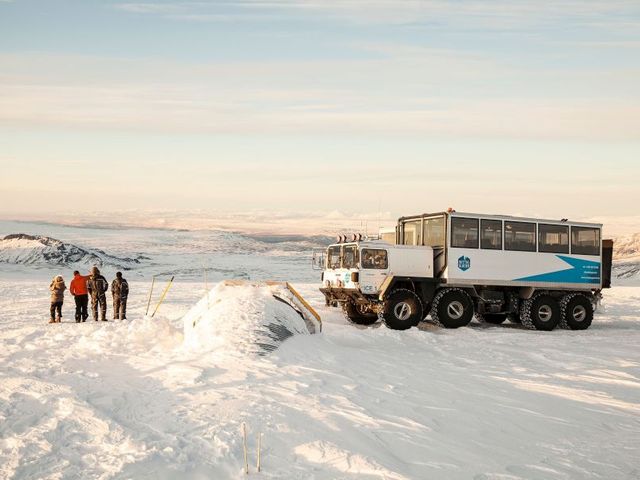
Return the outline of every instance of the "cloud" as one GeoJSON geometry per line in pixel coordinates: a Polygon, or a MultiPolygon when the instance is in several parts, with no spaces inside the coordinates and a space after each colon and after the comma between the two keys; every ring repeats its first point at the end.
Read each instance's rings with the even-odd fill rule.
{"type": "Polygon", "coordinates": [[[28,127],[56,126],[77,129],[128,129],[137,131],[253,134],[260,133],[287,134],[354,134],[530,138],[637,139],[640,128],[640,100],[611,94],[600,95],[601,86],[607,82],[620,88],[626,81],[629,85],[640,83],[640,71],[608,72],[539,72],[513,69],[491,58],[430,49],[396,49],[378,45],[371,48],[390,52],[388,57],[373,60],[297,62],[235,62],[204,65],[166,61],[110,59],[85,57],[36,55],[24,56],[0,55],[0,61],[6,68],[0,79],[0,125],[28,127]],[[524,79],[530,82],[525,88],[505,91],[504,83],[518,83],[524,79]],[[550,86],[563,88],[552,96],[544,95],[550,86]],[[467,82],[472,70],[474,83],[467,82]],[[528,87],[537,84],[538,92],[528,87]]]}
{"type": "Polygon", "coordinates": [[[516,2],[504,0],[371,0],[236,0],[232,1],[178,1],[166,3],[120,3],[115,7],[132,13],[167,14],[181,13],[170,17],[178,20],[201,21],[227,21],[231,18],[240,20],[249,16],[256,20],[270,18],[255,15],[276,12],[290,17],[319,15],[353,23],[367,23],[419,25],[427,23],[431,25],[454,25],[461,29],[472,26],[496,29],[508,29],[556,22],[565,24],[569,21],[581,24],[594,24],[601,22],[620,24],[640,12],[639,4],[632,0],[593,1],[587,2],[576,0],[565,1],[541,0],[534,2],[516,2]]]}

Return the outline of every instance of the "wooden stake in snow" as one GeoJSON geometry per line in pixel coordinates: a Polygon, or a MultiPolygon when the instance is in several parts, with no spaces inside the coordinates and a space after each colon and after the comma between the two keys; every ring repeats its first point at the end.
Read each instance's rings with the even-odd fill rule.
{"type": "Polygon", "coordinates": [[[245,423],[242,424],[243,434],[243,449],[244,453],[245,469],[245,474],[248,475],[249,473],[248,461],[247,448],[247,440],[246,427],[245,423]]]}
{"type": "Polygon", "coordinates": [[[257,445],[258,443],[257,460],[257,471],[260,472],[261,470],[261,442],[262,432],[258,433],[258,438],[257,445]]]}
{"type": "Polygon", "coordinates": [[[148,303],[146,311],[145,316],[147,316],[149,312],[150,304],[152,296],[155,280],[155,274],[152,278],[152,282],[149,295],[148,303]]]}
{"type": "Polygon", "coordinates": [[[207,270],[208,269],[204,268],[204,274],[205,292],[207,300],[207,309],[209,309],[210,308],[209,303],[209,291],[207,277],[207,270]]]}

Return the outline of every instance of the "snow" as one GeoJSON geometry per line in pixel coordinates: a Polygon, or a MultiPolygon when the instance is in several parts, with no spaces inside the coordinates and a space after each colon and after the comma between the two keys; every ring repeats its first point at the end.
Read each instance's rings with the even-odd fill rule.
{"type": "MultiPolygon", "coordinates": [[[[256,355],[249,348],[256,340],[252,332],[278,313],[292,329],[299,317],[257,282],[247,287],[207,286],[190,275],[178,276],[154,318],[145,317],[151,271],[132,272],[128,320],[74,324],[71,298],[66,296],[62,324],[48,325],[48,283],[54,271],[0,266],[0,479],[94,478],[99,479],[153,478],[164,479],[244,478],[241,426],[247,424],[250,478],[329,480],[338,478],[391,479],[443,478],[450,479],[639,479],[640,473],[640,286],[632,281],[604,292],[604,302],[589,331],[526,331],[515,325],[488,326],[475,323],[458,330],[443,330],[427,323],[405,332],[391,331],[378,324],[368,328],[349,325],[337,309],[326,307],[318,288],[317,272],[310,271],[307,258],[286,260],[266,250],[225,260],[230,275],[259,268],[259,278],[285,277],[290,266],[295,287],[323,316],[323,333],[308,335],[302,330],[283,341],[269,355],[256,355]],[[262,434],[262,473],[255,470],[258,432],[262,434]]],[[[203,255],[180,235],[163,247],[173,262],[197,266],[203,255]]],[[[154,242],[140,231],[121,231],[113,237],[116,253],[130,256],[154,242]],[[125,251],[128,240],[137,247],[125,251]]],[[[102,249],[97,232],[77,231],[88,241],[73,242],[102,249]]],[[[156,280],[152,310],[167,279],[156,280]]],[[[223,252],[207,257],[212,264],[225,257],[223,252]]],[[[54,235],[71,242],[73,236],[54,235]]]]}

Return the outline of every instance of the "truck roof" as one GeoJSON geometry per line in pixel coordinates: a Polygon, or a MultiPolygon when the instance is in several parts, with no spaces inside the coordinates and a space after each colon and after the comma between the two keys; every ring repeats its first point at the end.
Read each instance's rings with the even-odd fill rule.
{"type": "Polygon", "coordinates": [[[403,245],[399,244],[391,244],[387,242],[380,240],[371,240],[363,239],[363,240],[355,242],[334,243],[329,245],[329,247],[334,246],[345,246],[354,245],[358,246],[375,248],[386,249],[392,248],[397,249],[432,249],[432,247],[426,246],[403,245]]]}
{"type": "Polygon", "coordinates": [[[460,212],[455,211],[451,212],[442,212],[426,213],[415,215],[400,217],[399,221],[407,220],[431,216],[445,215],[449,215],[453,217],[465,217],[491,219],[502,220],[507,220],[555,224],[567,224],[579,226],[585,226],[602,228],[602,224],[588,222],[557,219],[549,219],[529,217],[522,217],[510,215],[488,214],[465,212],[460,212]]]}

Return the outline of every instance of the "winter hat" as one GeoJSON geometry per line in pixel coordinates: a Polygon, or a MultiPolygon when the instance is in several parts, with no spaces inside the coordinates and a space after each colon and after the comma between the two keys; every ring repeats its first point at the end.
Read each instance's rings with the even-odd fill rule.
{"type": "Polygon", "coordinates": [[[57,275],[55,278],[55,280],[59,281],[63,281],[63,279],[62,275],[57,275]]]}
{"type": "Polygon", "coordinates": [[[116,272],[116,276],[118,279],[122,278],[122,273],[120,272],[116,272]]]}

